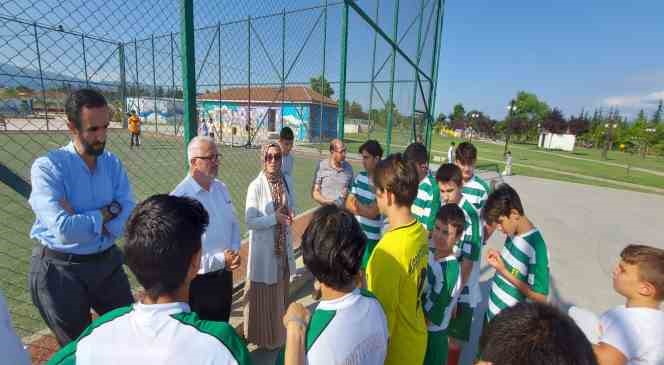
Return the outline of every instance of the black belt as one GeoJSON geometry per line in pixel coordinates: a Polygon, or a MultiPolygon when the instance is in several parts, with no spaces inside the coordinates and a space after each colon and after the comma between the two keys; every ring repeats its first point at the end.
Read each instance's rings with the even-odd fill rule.
{"type": "Polygon", "coordinates": [[[77,263],[81,263],[95,261],[102,259],[109,255],[111,253],[111,249],[116,246],[112,244],[112,246],[103,251],[96,253],[84,255],[74,254],[61,252],[53,250],[45,246],[42,247],[42,257],[52,258],[57,260],[77,263]]]}

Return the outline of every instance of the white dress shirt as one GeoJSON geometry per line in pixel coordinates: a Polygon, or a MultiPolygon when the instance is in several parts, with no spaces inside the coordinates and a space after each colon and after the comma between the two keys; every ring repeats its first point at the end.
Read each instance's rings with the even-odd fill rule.
{"type": "Polygon", "coordinates": [[[206,231],[202,237],[202,244],[201,267],[198,274],[204,274],[225,268],[224,250],[228,249],[236,251],[240,249],[240,228],[228,189],[220,180],[216,179],[211,183],[209,192],[202,188],[191,175],[187,175],[184,179],[173,191],[170,195],[194,198],[202,204],[208,213],[209,217],[209,223],[206,231]]]}

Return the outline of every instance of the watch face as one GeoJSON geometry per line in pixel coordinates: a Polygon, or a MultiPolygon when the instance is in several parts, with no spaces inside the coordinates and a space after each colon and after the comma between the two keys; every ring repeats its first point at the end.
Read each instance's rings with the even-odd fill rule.
{"type": "Polygon", "coordinates": [[[114,201],[109,205],[109,209],[110,213],[116,215],[120,213],[121,211],[121,207],[119,203],[114,201]]]}

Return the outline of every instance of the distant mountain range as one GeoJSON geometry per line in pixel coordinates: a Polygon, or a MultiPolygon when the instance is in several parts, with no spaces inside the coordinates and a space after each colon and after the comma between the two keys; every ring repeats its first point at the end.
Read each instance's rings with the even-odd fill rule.
{"type": "MultiPolygon", "coordinates": [[[[0,65],[0,87],[8,88],[22,86],[35,90],[41,90],[41,85],[40,74],[38,69],[24,67],[20,67],[10,64],[5,63],[0,65]]],[[[69,83],[73,88],[85,85],[85,79],[80,78],[55,72],[43,71],[44,85],[46,89],[65,86],[69,83]]],[[[113,89],[118,87],[120,83],[116,80],[106,81],[95,80],[90,82],[91,86],[101,89],[113,89]]],[[[141,84],[141,87],[148,87],[147,85],[141,84]]]]}

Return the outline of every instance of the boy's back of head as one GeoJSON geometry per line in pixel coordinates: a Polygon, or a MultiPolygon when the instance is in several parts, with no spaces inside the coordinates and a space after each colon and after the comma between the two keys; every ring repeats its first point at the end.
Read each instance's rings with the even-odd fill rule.
{"type": "Polygon", "coordinates": [[[596,365],[597,361],[591,344],[581,330],[572,319],[555,308],[549,305],[535,302],[520,302],[514,306],[503,310],[488,324],[481,336],[479,346],[479,357],[481,361],[490,363],[494,365],[596,365]]]}
{"type": "Polygon", "coordinates": [[[201,249],[201,237],[207,227],[209,220],[208,214],[199,201],[190,198],[173,196],[160,194],[152,196],[137,205],[126,223],[124,252],[126,257],[127,264],[150,298],[154,299],[164,294],[172,294],[184,284],[193,259],[201,249]]]}
{"type": "Polygon", "coordinates": [[[622,260],[628,264],[637,266],[640,280],[648,283],[654,287],[654,294],[653,299],[658,302],[664,301],[664,250],[659,248],[643,245],[629,245],[622,250],[620,255],[622,260]]]}
{"type": "Polygon", "coordinates": [[[400,153],[390,155],[385,159],[378,162],[374,175],[374,183],[377,189],[394,194],[396,204],[400,206],[411,206],[417,196],[419,183],[419,178],[415,164],[404,159],[400,153]]]}
{"type": "Polygon", "coordinates": [[[320,282],[332,288],[340,291],[353,289],[356,277],[359,271],[366,243],[366,237],[360,225],[351,212],[333,205],[324,205],[315,212],[303,235],[301,244],[304,264],[320,282]]]}
{"type": "Polygon", "coordinates": [[[416,142],[409,144],[403,154],[403,158],[408,161],[411,161],[417,164],[424,164],[428,163],[429,159],[428,153],[427,149],[425,145],[419,142],[416,142]]]}
{"type": "Polygon", "coordinates": [[[481,214],[482,214],[482,219],[488,224],[492,224],[497,223],[500,216],[509,217],[513,210],[517,211],[521,217],[525,215],[524,210],[519,195],[512,187],[505,183],[499,185],[494,191],[490,193],[481,214]]]}
{"type": "Polygon", "coordinates": [[[461,169],[457,166],[450,163],[440,165],[436,173],[436,181],[440,183],[447,183],[451,182],[455,183],[458,187],[462,187],[463,183],[462,173],[461,169]]]}
{"type": "Polygon", "coordinates": [[[294,140],[294,134],[291,128],[287,126],[281,129],[279,136],[279,138],[283,140],[290,141],[294,140]]]}
{"type": "Polygon", "coordinates": [[[455,153],[455,161],[460,163],[463,165],[470,165],[474,166],[477,160],[477,149],[472,143],[468,142],[462,142],[457,146],[455,153]]]}

